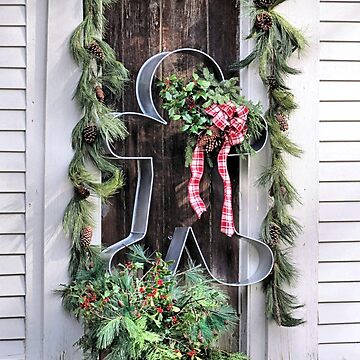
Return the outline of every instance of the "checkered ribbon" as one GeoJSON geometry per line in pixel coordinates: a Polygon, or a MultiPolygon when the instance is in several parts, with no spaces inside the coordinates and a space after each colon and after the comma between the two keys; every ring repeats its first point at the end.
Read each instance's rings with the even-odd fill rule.
{"type": "MultiPolygon", "coordinates": [[[[227,158],[232,146],[240,144],[243,141],[247,131],[246,121],[249,110],[244,106],[238,107],[230,101],[228,103],[219,105],[213,104],[204,111],[212,117],[213,124],[226,133],[223,145],[218,155],[218,170],[224,185],[224,199],[221,220],[221,231],[231,238],[235,231],[233,216],[232,203],[232,194],[231,183],[227,167],[227,158]]],[[[193,155],[192,162],[190,167],[192,175],[188,185],[188,193],[191,206],[199,218],[206,209],[205,205],[200,196],[200,183],[204,169],[204,150],[196,146],[193,155]]]]}

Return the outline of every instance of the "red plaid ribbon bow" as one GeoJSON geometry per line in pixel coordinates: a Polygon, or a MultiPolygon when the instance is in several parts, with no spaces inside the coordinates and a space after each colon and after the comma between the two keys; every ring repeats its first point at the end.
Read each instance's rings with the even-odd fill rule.
{"type": "MultiPolygon", "coordinates": [[[[218,170],[224,185],[224,198],[221,221],[221,231],[231,238],[235,231],[232,206],[232,192],[230,179],[227,167],[227,158],[232,146],[239,144],[243,141],[247,132],[247,127],[246,122],[249,109],[244,106],[238,107],[230,101],[228,103],[219,105],[213,104],[204,111],[212,117],[213,124],[225,132],[225,139],[222,147],[218,155],[218,170]]],[[[205,205],[200,196],[200,183],[204,169],[204,150],[197,145],[194,151],[191,165],[190,167],[192,175],[188,185],[188,193],[191,206],[199,218],[206,209],[205,205]]]]}

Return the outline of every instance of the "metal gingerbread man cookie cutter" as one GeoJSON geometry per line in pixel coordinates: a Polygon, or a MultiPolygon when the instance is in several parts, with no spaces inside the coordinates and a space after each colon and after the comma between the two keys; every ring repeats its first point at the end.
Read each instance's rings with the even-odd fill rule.
{"type": "MultiPolygon", "coordinates": [[[[102,253],[109,272],[111,272],[112,264],[115,255],[122,250],[142,240],[146,236],[149,218],[154,176],[153,156],[120,156],[115,153],[111,143],[107,140],[106,145],[112,159],[123,160],[136,160],[138,174],[130,235],[105,249],[102,253]]],[[[212,273],[202,252],[193,229],[189,227],[176,227],[165,260],[172,261],[170,268],[174,273],[177,271],[182,255],[186,247],[187,240],[192,240],[195,244],[196,248],[207,271],[212,278],[219,283],[228,286],[237,287],[251,285],[259,282],[266,278],[272,270],[274,259],[271,249],[264,243],[254,238],[236,232],[234,236],[252,246],[256,251],[257,255],[255,271],[239,282],[229,283],[216,277],[212,273]]],[[[153,121],[167,126],[167,122],[158,112],[155,105],[152,91],[156,72],[166,58],[177,53],[189,54],[198,58],[213,69],[218,80],[223,81],[224,77],[221,69],[214,59],[204,52],[190,48],[184,48],[169,52],[161,52],[151,57],[144,63],[139,71],[136,83],[136,97],[142,113],[132,112],[112,113],[113,117],[120,118],[134,116],[140,119],[153,121]]],[[[264,119],[265,129],[260,137],[251,146],[257,153],[264,148],[268,136],[267,125],[264,119]]],[[[240,156],[235,153],[229,156],[240,156]]]]}

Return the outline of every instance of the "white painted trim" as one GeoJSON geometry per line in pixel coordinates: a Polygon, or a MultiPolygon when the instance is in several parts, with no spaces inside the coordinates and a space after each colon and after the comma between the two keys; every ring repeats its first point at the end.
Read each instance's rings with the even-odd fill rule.
{"type": "Polygon", "coordinates": [[[46,58],[47,10],[47,2],[41,2],[34,0],[27,0],[27,75],[26,79],[27,85],[26,135],[26,254],[26,360],[43,360],[42,342],[43,338],[43,222],[44,206],[44,146],[43,146],[45,119],[44,109],[45,105],[45,80],[46,58]],[[44,21],[35,21],[40,18],[44,21]]]}

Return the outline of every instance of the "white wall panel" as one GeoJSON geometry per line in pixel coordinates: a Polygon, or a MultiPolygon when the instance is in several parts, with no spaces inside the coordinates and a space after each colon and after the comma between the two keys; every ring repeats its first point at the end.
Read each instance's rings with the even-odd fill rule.
{"type": "Polygon", "coordinates": [[[13,26],[18,25],[25,25],[26,20],[25,19],[26,15],[25,10],[25,6],[20,5],[18,6],[10,5],[12,6],[3,5],[2,6],[0,2],[0,24],[4,26],[5,25],[9,25],[13,26]]]}

